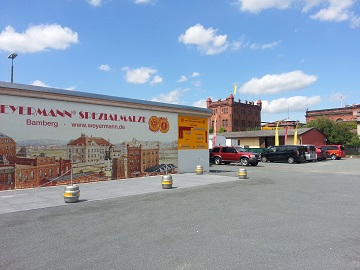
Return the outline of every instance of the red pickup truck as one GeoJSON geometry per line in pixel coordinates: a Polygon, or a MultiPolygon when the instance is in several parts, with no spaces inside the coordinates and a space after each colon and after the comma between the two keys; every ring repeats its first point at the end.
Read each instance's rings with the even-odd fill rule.
{"type": "Polygon", "coordinates": [[[257,166],[259,161],[261,160],[260,154],[249,152],[247,152],[244,148],[240,147],[226,146],[215,146],[210,152],[210,161],[217,165],[219,165],[222,163],[241,163],[242,166],[248,166],[249,164],[252,166],[257,166]]]}

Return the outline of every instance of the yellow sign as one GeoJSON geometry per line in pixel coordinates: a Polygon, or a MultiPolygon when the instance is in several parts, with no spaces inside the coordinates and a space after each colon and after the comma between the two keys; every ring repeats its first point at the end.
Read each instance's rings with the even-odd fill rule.
{"type": "Polygon", "coordinates": [[[208,149],[208,118],[203,118],[184,116],[178,116],[178,148],[180,150],[191,150],[204,149],[208,149]]]}

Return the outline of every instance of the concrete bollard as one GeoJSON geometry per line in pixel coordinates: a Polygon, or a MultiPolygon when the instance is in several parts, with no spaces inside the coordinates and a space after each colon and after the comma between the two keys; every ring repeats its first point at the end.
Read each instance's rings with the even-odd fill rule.
{"type": "Polygon", "coordinates": [[[196,168],[196,175],[202,175],[203,173],[203,166],[201,165],[197,165],[196,168]]]}
{"type": "Polygon", "coordinates": [[[69,185],[64,188],[64,192],[63,194],[65,203],[71,203],[78,202],[80,194],[79,186],[77,185],[69,185]]]}
{"type": "Polygon", "coordinates": [[[165,189],[172,189],[172,185],[173,181],[172,180],[172,176],[170,175],[163,175],[162,178],[162,182],[161,180],[162,186],[162,188],[165,189]]]}
{"type": "Polygon", "coordinates": [[[242,168],[238,169],[238,175],[239,179],[247,179],[247,173],[246,169],[242,168]]]}

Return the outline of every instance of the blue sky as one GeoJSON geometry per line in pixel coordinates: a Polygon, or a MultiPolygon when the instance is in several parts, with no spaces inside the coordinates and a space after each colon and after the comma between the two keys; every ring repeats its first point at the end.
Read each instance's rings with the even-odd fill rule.
{"type": "Polygon", "coordinates": [[[333,108],[360,103],[360,1],[350,0],[216,0],[212,1],[198,0],[89,0],[0,0],[0,81],[10,82],[11,60],[7,58],[10,53],[19,54],[14,60],[14,82],[130,98],[194,106],[205,107],[207,97],[215,100],[228,98],[237,84],[236,100],[255,102],[259,99],[263,102],[262,121],[274,121],[286,118],[304,121],[306,109],[312,110],[333,108]]]}

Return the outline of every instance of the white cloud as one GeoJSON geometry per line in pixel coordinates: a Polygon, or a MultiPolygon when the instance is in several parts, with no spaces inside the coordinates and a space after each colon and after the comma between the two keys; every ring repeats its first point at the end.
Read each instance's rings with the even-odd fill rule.
{"type": "Polygon", "coordinates": [[[121,69],[125,71],[126,71],[126,81],[130,83],[138,84],[142,84],[146,83],[151,79],[152,75],[156,74],[158,70],[147,67],[141,67],[137,69],[130,69],[129,67],[125,67],[121,69]]]}
{"type": "Polygon", "coordinates": [[[157,75],[155,75],[152,80],[150,84],[152,85],[156,85],[161,83],[163,82],[163,78],[161,76],[157,75]]]}
{"type": "Polygon", "coordinates": [[[238,6],[240,10],[244,12],[248,12],[257,14],[264,10],[274,8],[284,10],[282,9],[287,9],[293,6],[298,6],[299,4],[303,6],[302,12],[308,12],[317,8],[314,14],[310,16],[313,19],[323,21],[332,21],[336,22],[349,21],[352,28],[360,27],[360,17],[351,10],[355,4],[356,0],[236,0],[234,5],[238,6]]]}
{"type": "Polygon", "coordinates": [[[351,19],[350,27],[353,28],[355,28],[360,27],[360,17],[355,15],[353,15],[351,19]]]}
{"type": "MultiPolygon", "coordinates": [[[[177,81],[181,83],[182,82],[188,81],[188,78],[186,76],[182,75],[180,79],[177,81]]],[[[191,78],[195,78],[200,76],[200,73],[198,72],[194,72],[191,74],[191,78]]],[[[192,83],[194,84],[197,82],[193,83],[195,82],[192,83]]]]}
{"type": "Polygon", "coordinates": [[[330,101],[340,101],[346,98],[346,96],[341,93],[332,93],[330,97],[329,96],[330,101]]]}
{"type": "Polygon", "coordinates": [[[64,89],[66,90],[70,90],[71,91],[76,89],[76,86],[71,86],[64,89]]]}
{"type": "Polygon", "coordinates": [[[201,24],[197,24],[185,30],[185,33],[179,36],[178,40],[186,45],[193,45],[197,47],[201,54],[210,55],[214,55],[219,54],[223,52],[228,48],[229,44],[227,40],[227,35],[217,35],[217,30],[211,28],[205,29],[201,24]]]}
{"type": "Polygon", "coordinates": [[[196,80],[190,84],[192,84],[192,85],[196,87],[200,87],[201,85],[201,81],[200,80],[196,80]]]}
{"type": "Polygon", "coordinates": [[[0,50],[12,52],[31,53],[52,49],[63,50],[68,48],[72,44],[78,43],[78,34],[67,27],[63,27],[57,24],[45,25],[41,24],[43,25],[31,26],[23,33],[17,33],[13,27],[7,26],[0,34],[0,50]]]}
{"type": "Polygon", "coordinates": [[[185,88],[187,89],[180,89],[174,90],[166,94],[161,94],[158,96],[150,100],[152,101],[161,102],[166,103],[179,104],[180,97],[186,93],[188,90],[189,92],[189,88],[185,88]]]}
{"type": "Polygon", "coordinates": [[[98,7],[102,5],[102,0],[88,0],[88,2],[91,6],[96,7],[98,7]]]}
{"type": "Polygon", "coordinates": [[[292,96],[294,97],[276,99],[270,102],[266,100],[262,100],[262,113],[266,114],[268,113],[272,114],[277,113],[282,113],[290,111],[293,112],[305,112],[308,107],[321,102],[321,97],[319,96],[306,97],[304,96],[292,96]]]}
{"type": "Polygon", "coordinates": [[[278,41],[269,43],[262,44],[258,44],[254,43],[250,45],[250,49],[257,50],[271,49],[279,46],[281,42],[282,41],[278,41]]]}
{"type": "Polygon", "coordinates": [[[178,81],[179,83],[184,82],[188,80],[186,76],[182,75],[180,79],[178,81]]]}
{"type": "Polygon", "coordinates": [[[352,0],[330,0],[329,2],[329,6],[326,8],[324,8],[319,11],[315,14],[311,16],[311,18],[316,19],[323,21],[335,21],[337,22],[349,20],[353,16],[349,9],[354,3],[354,1],[352,0]]]}
{"type": "Polygon", "coordinates": [[[199,100],[193,103],[192,106],[198,107],[205,108],[207,107],[206,100],[204,99],[200,99],[202,100],[199,100]]]}
{"type": "Polygon", "coordinates": [[[239,0],[235,5],[239,5],[241,11],[254,13],[258,13],[262,11],[263,10],[271,8],[283,9],[287,9],[290,5],[292,1],[293,0],[239,0]]]}
{"type": "MultiPolygon", "coordinates": [[[[54,87],[50,86],[39,80],[36,80],[32,82],[31,85],[43,87],[55,88],[54,87]]],[[[72,86],[65,88],[65,90],[75,90],[76,88],[75,86],[72,86]]]]}
{"type": "Polygon", "coordinates": [[[199,77],[200,75],[200,73],[198,72],[193,72],[192,75],[192,77],[199,77]]]}
{"type": "Polygon", "coordinates": [[[100,70],[105,71],[110,71],[111,69],[109,65],[105,64],[101,65],[97,68],[100,70]]]}
{"type": "Polygon", "coordinates": [[[323,2],[325,1],[323,0],[305,0],[304,6],[302,10],[304,12],[306,12],[315,7],[319,5],[323,2]]]}
{"type": "Polygon", "coordinates": [[[51,87],[47,85],[43,82],[39,80],[36,80],[32,82],[31,85],[43,87],[51,87]]]}
{"type": "Polygon", "coordinates": [[[253,78],[248,82],[243,85],[239,88],[240,93],[245,94],[261,95],[268,94],[272,94],[284,92],[292,90],[296,90],[304,88],[312,84],[317,80],[316,76],[304,74],[303,72],[298,70],[293,72],[278,74],[270,75],[266,75],[261,78],[253,78]]]}
{"type": "Polygon", "coordinates": [[[134,3],[137,4],[149,4],[155,1],[153,0],[134,0],[134,3]]]}

